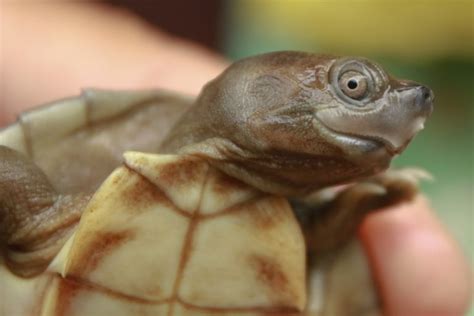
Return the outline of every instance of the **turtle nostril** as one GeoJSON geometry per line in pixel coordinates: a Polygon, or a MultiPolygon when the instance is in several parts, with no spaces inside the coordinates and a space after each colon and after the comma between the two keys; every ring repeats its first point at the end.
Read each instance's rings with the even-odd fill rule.
{"type": "Polygon", "coordinates": [[[432,90],[427,87],[423,86],[419,86],[417,90],[417,95],[415,103],[419,109],[423,112],[428,114],[428,115],[432,113],[433,107],[434,94],[433,94],[432,90]]]}
{"type": "Polygon", "coordinates": [[[423,98],[423,100],[426,102],[432,102],[434,98],[434,96],[432,90],[424,86],[421,87],[421,91],[423,98]]]}
{"type": "Polygon", "coordinates": [[[433,110],[434,94],[431,89],[423,85],[418,84],[413,82],[403,84],[402,86],[396,88],[396,92],[399,93],[402,102],[406,102],[407,106],[409,105],[413,105],[413,110],[423,114],[424,115],[430,115],[433,110]]]}

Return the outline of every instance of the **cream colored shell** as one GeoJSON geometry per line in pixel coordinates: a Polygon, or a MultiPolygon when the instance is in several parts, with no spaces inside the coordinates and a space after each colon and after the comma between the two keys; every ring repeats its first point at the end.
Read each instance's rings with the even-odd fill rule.
{"type": "Polygon", "coordinates": [[[193,98],[162,90],[120,91],[86,89],[79,96],[57,101],[21,114],[15,123],[0,130],[0,144],[15,149],[29,158],[45,172],[52,184],[61,194],[92,193],[121,162],[123,153],[127,151],[157,152],[161,142],[171,127],[181,115],[193,102],[193,98]]]}
{"type": "Polygon", "coordinates": [[[1,315],[72,315],[290,315],[303,310],[306,304],[305,250],[300,228],[286,199],[261,193],[217,171],[201,160],[184,156],[158,155],[127,152],[124,164],[113,172],[98,190],[88,205],[75,232],[43,275],[31,280],[20,280],[0,269],[1,285],[9,290],[1,296],[7,300],[1,315]]]}

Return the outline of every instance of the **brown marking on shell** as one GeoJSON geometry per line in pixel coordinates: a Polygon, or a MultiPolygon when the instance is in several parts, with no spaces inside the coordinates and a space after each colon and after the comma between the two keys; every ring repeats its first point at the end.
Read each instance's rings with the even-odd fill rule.
{"type": "Polygon", "coordinates": [[[132,172],[138,176],[138,180],[133,185],[128,187],[120,196],[124,204],[130,206],[130,210],[140,211],[151,205],[167,203],[167,204],[171,205],[171,202],[169,200],[157,187],[144,177],[130,170],[132,172]]]}
{"type": "Polygon", "coordinates": [[[263,210],[258,208],[259,204],[254,204],[252,205],[258,209],[254,211],[250,210],[245,213],[252,218],[251,223],[257,226],[258,230],[265,230],[270,229],[277,225],[280,222],[286,219],[286,218],[282,216],[282,212],[270,212],[273,210],[281,207],[281,200],[277,200],[270,198],[271,207],[267,204],[263,210]]]}
{"type": "Polygon", "coordinates": [[[199,222],[198,214],[199,210],[193,214],[188,230],[185,237],[180,256],[180,260],[177,275],[173,287],[173,291],[171,297],[171,302],[170,307],[168,312],[168,316],[174,316],[174,310],[178,295],[177,294],[179,290],[185,269],[191,255],[193,248],[193,236],[197,226],[199,222]]]}
{"type": "Polygon", "coordinates": [[[261,231],[274,228],[277,224],[287,219],[287,217],[283,216],[283,212],[274,211],[283,207],[290,207],[286,205],[282,205],[282,203],[287,203],[287,201],[282,199],[276,199],[272,197],[260,195],[242,203],[237,204],[236,206],[222,212],[219,214],[227,214],[231,212],[239,211],[243,210],[242,216],[248,217],[247,222],[255,225],[257,230],[261,231]],[[262,201],[264,206],[265,207],[260,208],[262,201]]]}
{"type": "Polygon", "coordinates": [[[146,209],[146,207],[159,204],[163,205],[185,217],[190,217],[191,215],[187,212],[182,210],[177,207],[161,189],[145,177],[126,166],[125,166],[132,174],[139,176],[140,180],[121,194],[121,196],[124,200],[123,204],[130,205],[129,209],[138,212],[146,209]]]}
{"type": "Polygon", "coordinates": [[[78,268],[73,275],[86,275],[96,269],[102,259],[115,249],[119,247],[127,241],[134,237],[134,231],[130,230],[125,231],[113,232],[98,232],[92,242],[87,245],[88,249],[83,254],[74,265],[78,268]]]}
{"type": "Polygon", "coordinates": [[[184,301],[179,297],[175,300],[185,309],[199,312],[201,316],[204,313],[211,315],[222,315],[238,313],[253,313],[261,313],[262,316],[297,316],[302,314],[299,311],[293,308],[290,308],[283,306],[264,307],[260,306],[236,307],[221,307],[205,306],[195,305],[191,303],[184,301]]]}
{"type": "Polygon", "coordinates": [[[248,190],[248,185],[240,181],[221,172],[218,172],[215,177],[216,179],[212,184],[212,191],[217,194],[222,195],[228,195],[233,192],[240,190],[248,190]]]}
{"type": "Polygon", "coordinates": [[[57,290],[58,294],[55,309],[55,316],[65,316],[69,315],[69,309],[72,303],[73,298],[76,296],[81,289],[81,285],[79,283],[60,278],[57,290]]]}
{"type": "Polygon", "coordinates": [[[179,186],[183,184],[191,183],[198,180],[202,175],[202,168],[207,166],[203,164],[201,160],[187,158],[185,161],[178,163],[171,163],[164,165],[158,165],[157,170],[160,175],[160,182],[167,186],[179,186]]]}
{"type": "Polygon", "coordinates": [[[98,292],[122,301],[129,301],[132,303],[137,303],[145,305],[153,305],[166,304],[170,302],[169,298],[162,300],[149,300],[125,294],[99,285],[82,278],[70,277],[63,278],[57,275],[53,275],[53,279],[55,276],[59,282],[57,291],[58,295],[57,299],[57,303],[55,307],[55,316],[67,316],[71,304],[75,296],[79,294],[79,292],[85,291],[94,292],[98,292]]]}
{"type": "MultiPolygon", "coordinates": [[[[269,312],[270,313],[265,313],[265,312],[260,315],[264,316],[301,316],[305,315],[298,311],[294,311],[294,310],[286,308],[287,309],[282,309],[269,312]]],[[[306,315],[309,316],[311,315],[306,315]]]]}
{"type": "MultiPolygon", "coordinates": [[[[116,174],[111,180],[113,185],[118,188],[124,187],[119,182],[126,181],[132,177],[136,177],[138,179],[131,185],[125,186],[125,188],[118,196],[122,199],[121,204],[128,206],[129,211],[133,211],[136,213],[146,210],[148,206],[157,205],[157,204],[164,205],[168,208],[178,213],[183,216],[188,217],[191,215],[177,208],[164,192],[149,180],[126,165],[124,165],[125,172],[116,174]]],[[[91,213],[95,210],[91,207],[88,212],[91,213]]]]}
{"type": "Polygon", "coordinates": [[[255,254],[248,257],[251,265],[255,268],[257,274],[257,278],[265,284],[270,291],[270,293],[284,293],[289,291],[289,281],[287,276],[282,270],[279,264],[270,258],[260,255],[255,254]]]}

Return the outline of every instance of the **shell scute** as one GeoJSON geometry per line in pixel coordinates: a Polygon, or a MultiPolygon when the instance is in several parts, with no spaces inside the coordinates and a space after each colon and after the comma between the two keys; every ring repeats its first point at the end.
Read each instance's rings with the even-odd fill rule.
{"type": "Polygon", "coordinates": [[[127,152],[124,156],[126,165],[132,169],[145,177],[163,191],[175,205],[185,212],[192,213],[198,208],[202,194],[202,190],[209,166],[196,158],[170,155],[160,155],[146,154],[135,152],[127,152]]]}
{"type": "Polygon", "coordinates": [[[179,296],[182,300],[203,307],[209,306],[223,308],[227,307],[240,308],[248,307],[267,309],[276,307],[302,309],[305,303],[305,278],[304,257],[305,251],[300,229],[285,199],[272,196],[263,196],[248,203],[242,203],[239,208],[212,217],[204,218],[198,225],[194,234],[192,252],[183,273],[179,296]],[[280,287],[276,288],[269,277],[262,277],[262,267],[254,262],[257,257],[267,259],[267,266],[279,267],[278,276],[288,281],[285,288],[280,287]],[[254,212],[262,212],[259,216],[262,220],[271,222],[273,216],[286,219],[276,221],[265,229],[254,223],[254,212]]]}
{"type": "Polygon", "coordinates": [[[291,315],[303,309],[306,301],[305,282],[305,252],[302,234],[286,199],[261,193],[229,178],[203,161],[184,156],[153,155],[131,152],[125,154],[125,165],[115,170],[92,198],[82,217],[78,228],[52,266],[64,276],[56,275],[54,286],[50,287],[44,306],[45,315],[82,315],[86,314],[143,315],[291,315]]]}
{"type": "Polygon", "coordinates": [[[158,301],[170,297],[177,272],[181,248],[190,220],[178,212],[159,189],[142,176],[126,167],[121,167],[114,172],[92,199],[84,213],[74,238],[63,274],[67,277],[86,279],[90,282],[130,295],[158,301]],[[135,196],[138,188],[142,188],[142,202],[130,200],[130,195],[135,196]],[[94,270],[87,269],[93,264],[94,270]]]}
{"type": "Polygon", "coordinates": [[[237,204],[247,201],[255,197],[261,193],[255,189],[243,183],[236,179],[222,173],[217,170],[212,169],[204,187],[202,198],[200,205],[200,214],[205,215],[215,215],[226,211],[237,204]]]}
{"type": "Polygon", "coordinates": [[[23,127],[32,156],[41,151],[43,146],[53,144],[62,138],[85,125],[87,121],[86,110],[86,105],[82,99],[78,98],[70,98],[57,102],[53,105],[45,107],[25,113],[20,116],[19,122],[23,127]],[[52,127],[54,127],[54,133],[50,132],[52,127]]]}
{"type": "Polygon", "coordinates": [[[65,279],[61,279],[57,278],[53,287],[51,288],[44,306],[41,316],[69,316],[100,315],[120,315],[129,316],[142,315],[146,316],[161,315],[165,315],[168,308],[165,304],[154,304],[142,299],[129,296],[122,295],[112,292],[107,289],[101,288],[94,285],[85,283],[83,280],[65,279]]]}

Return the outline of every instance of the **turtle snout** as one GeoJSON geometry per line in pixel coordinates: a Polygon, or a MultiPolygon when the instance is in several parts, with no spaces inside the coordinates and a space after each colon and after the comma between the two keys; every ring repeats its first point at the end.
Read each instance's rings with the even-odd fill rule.
{"type": "Polygon", "coordinates": [[[394,90],[398,97],[401,104],[407,107],[407,110],[412,113],[416,116],[427,117],[432,113],[433,109],[434,94],[432,90],[426,86],[412,81],[407,81],[403,80],[395,83],[396,88],[394,90]]]}
{"type": "Polygon", "coordinates": [[[416,91],[417,95],[416,95],[414,104],[417,108],[418,111],[427,116],[429,116],[433,110],[434,93],[431,89],[425,86],[421,85],[420,84],[417,88],[416,86],[416,91]]]}

